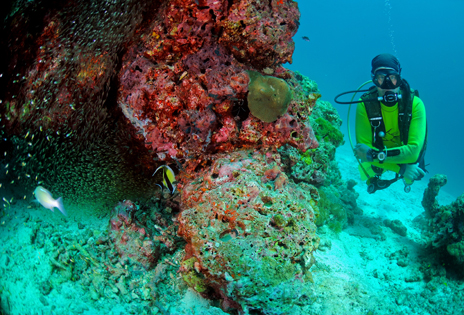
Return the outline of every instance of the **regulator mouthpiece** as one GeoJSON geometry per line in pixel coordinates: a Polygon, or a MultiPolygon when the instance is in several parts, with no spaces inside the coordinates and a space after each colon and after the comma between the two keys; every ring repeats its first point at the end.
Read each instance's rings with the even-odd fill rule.
{"type": "Polygon", "coordinates": [[[379,101],[383,101],[385,103],[393,104],[397,102],[398,100],[402,98],[402,95],[391,91],[386,91],[383,97],[381,96],[377,97],[379,101]]]}

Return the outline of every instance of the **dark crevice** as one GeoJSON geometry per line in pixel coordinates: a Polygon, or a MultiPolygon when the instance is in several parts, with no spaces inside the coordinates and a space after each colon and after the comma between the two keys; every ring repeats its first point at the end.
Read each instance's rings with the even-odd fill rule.
{"type": "Polygon", "coordinates": [[[227,14],[229,14],[229,12],[233,4],[233,0],[228,0],[227,7],[227,14]]]}
{"type": "Polygon", "coordinates": [[[216,21],[216,16],[213,9],[210,9],[209,11],[212,17],[212,19],[215,23],[216,21]]]}

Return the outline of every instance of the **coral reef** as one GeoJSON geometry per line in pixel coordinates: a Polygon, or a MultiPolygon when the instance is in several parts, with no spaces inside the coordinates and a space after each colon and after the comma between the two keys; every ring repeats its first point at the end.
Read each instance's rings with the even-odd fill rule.
{"type": "Polygon", "coordinates": [[[7,70],[2,77],[1,135],[9,141],[5,150],[10,168],[10,180],[30,189],[39,182],[55,192],[77,202],[104,199],[110,204],[122,199],[148,197],[158,179],[149,177],[162,161],[188,159],[218,152],[229,152],[238,148],[277,147],[287,143],[304,151],[318,145],[307,117],[319,96],[315,93],[300,95],[289,104],[287,113],[271,124],[251,116],[247,103],[249,77],[246,70],[257,70],[285,81],[294,89],[298,86],[293,74],[280,65],[290,61],[294,46],[291,38],[297,32],[299,14],[296,2],[279,3],[274,0],[260,2],[245,0],[237,2],[204,0],[196,1],[171,0],[162,2],[130,1],[122,4],[117,1],[65,1],[56,6],[45,1],[18,2],[18,8],[7,20],[8,26],[2,42],[10,48],[7,70]],[[17,34],[26,34],[31,27],[35,30],[31,35],[18,38],[17,34]],[[102,198],[93,197],[97,190],[102,198]],[[122,7],[124,14],[116,14],[122,7]]]}
{"type": "MultiPolygon", "coordinates": [[[[335,158],[336,148],[343,144],[343,135],[340,130],[342,122],[336,110],[328,101],[317,100],[314,106],[309,107],[311,111],[305,115],[310,121],[319,144],[317,148],[307,150],[306,152],[286,146],[281,147],[279,151],[282,156],[282,160],[285,165],[285,170],[296,183],[305,182],[318,188],[320,197],[314,208],[316,217],[315,223],[319,227],[326,224],[334,231],[339,232],[349,224],[354,223],[354,214],[359,210],[356,203],[358,195],[354,190],[355,181],[343,182],[335,158]]],[[[294,93],[298,98],[317,94],[317,84],[300,73],[296,72],[293,77],[297,84],[293,84],[294,88],[294,93]]]]}
{"type": "Polygon", "coordinates": [[[182,191],[182,205],[184,209],[179,216],[179,233],[188,243],[186,249],[187,258],[194,269],[186,267],[186,276],[193,287],[203,294],[220,298],[224,309],[233,308],[245,311],[258,309],[267,314],[282,314],[289,310],[294,303],[304,298],[306,290],[301,284],[312,279],[309,270],[312,254],[318,244],[313,207],[317,202],[317,190],[304,183],[297,185],[291,182],[280,167],[280,156],[277,152],[240,151],[221,155],[210,166],[196,176],[182,191]],[[194,271],[197,277],[191,276],[194,271]],[[285,297],[281,294],[285,291],[285,297]]]}
{"type": "Polygon", "coordinates": [[[316,81],[312,80],[307,77],[303,75],[298,71],[295,71],[295,76],[298,81],[300,84],[304,92],[308,95],[311,93],[320,93],[318,86],[316,81]]]}
{"type": "Polygon", "coordinates": [[[425,236],[431,246],[437,248],[446,249],[448,254],[455,258],[455,259],[461,271],[464,264],[464,194],[460,196],[451,204],[444,206],[440,206],[436,199],[440,188],[447,184],[447,179],[445,175],[437,174],[430,179],[427,189],[424,192],[424,196],[422,202],[428,222],[425,232],[425,236]]]}
{"type": "Polygon", "coordinates": [[[221,152],[230,152],[238,148],[263,147],[277,147],[288,143],[305,151],[318,145],[304,114],[320,96],[303,95],[291,102],[286,110],[290,91],[284,91],[282,106],[278,111],[279,116],[287,112],[277,120],[266,118],[262,121],[249,113],[255,109],[247,102],[253,94],[249,73],[257,73],[256,70],[273,75],[272,81],[293,85],[293,74],[280,66],[282,62],[292,61],[293,43],[291,38],[297,30],[299,14],[296,3],[292,1],[280,4],[273,0],[261,2],[251,1],[240,1],[233,3],[229,1],[166,1],[160,8],[153,20],[140,36],[140,41],[133,44],[124,56],[119,76],[121,84],[119,90],[118,103],[124,114],[143,137],[145,145],[161,161],[179,160],[221,152]],[[300,112],[301,107],[307,108],[300,112]]]}
{"type": "MultiPolygon", "coordinates": [[[[11,49],[2,83],[1,136],[6,139],[2,157],[12,184],[19,184],[27,190],[40,183],[72,203],[80,205],[87,201],[102,202],[104,211],[123,199],[115,208],[106,232],[87,229],[86,242],[77,242],[70,234],[61,240],[53,236],[52,274],[42,286],[43,294],[69,280],[81,282],[92,299],[120,297],[142,301],[144,306],[154,303],[162,313],[166,312],[160,302],[173,297],[160,296],[161,289],[175,293],[188,286],[205,297],[221,301],[222,309],[232,312],[258,311],[267,314],[290,313],[295,304],[308,305],[312,275],[309,269],[314,263],[313,253],[319,244],[315,221],[339,231],[349,220],[345,204],[353,205],[354,191],[342,183],[334,160],[335,148],[343,142],[339,129],[341,122],[331,103],[322,102],[315,83],[302,75],[285,69],[282,64],[291,60],[300,13],[296,2],[288,0],[257,0],[67,1],[20,1],[20,8],[9,16],[4,44],[11,49]],[[257,100],[254,96],[259,81],[268,87],[279,85],[272,97],[277,109],[271,119],[255,112],[257,100]],[[161,172],[152,178],[153,170],[165,163],[172,163],[178,182],[176,195],[162,195],[155,184],[160,182],[161,172]],[[334,194],[329,188],[320,196],[318,187],[334,185],[349,193],[334,194]],[[168,286],[169,278],[182,281],[168,286]],[[154,206],[161,198],[163,205],[154,206]]],[[[41,232],[50,234],[51,226],[41,232]]],[[[41,233],[40,242],[48,244],[41,233]]]]}
{"type": "MultiPolygon", "coordinates": [[[[336,184],[340,181],[340,174],[337,166],[334,161],[336,148],[343,144],[343,135],[340,130],[342,122],[335,108],[329,102],[317,100],[314,105],[309,107],[309,112],[302,111],[297,115],[302,115],[310,121],[319,144],[317,148],[304,151],[300,150],[301,158],[297,159],[290,165],[292,169],[291,174],[292,178],[297,182],[304,181],[316,186],[336,184]]],[[[318,95],[314,90],[314,85],[310,84],[311,80],[299,73],[294,74],[294,94],[299,99],[308,94],[310,99],[312,95],[318,95]]],[[[285,148],[286,151],[290,151],[290,148],[285,148]]],[[[284,153],[286,157],[289,154],[284,153]]]]}

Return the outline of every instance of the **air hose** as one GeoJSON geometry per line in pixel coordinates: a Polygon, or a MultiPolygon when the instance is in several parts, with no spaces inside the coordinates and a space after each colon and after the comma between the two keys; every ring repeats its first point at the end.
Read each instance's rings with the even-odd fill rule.
{"type": "MultiPolygon", "coordinates": [[[[348,136],[350,144],[352,151],[354,151],[354,148],[351,136],[350,121],[350,117],[351,105],[355,103],[360,103],[358,102],[353,102],[353,101],[355,97],[358,92],[365,92],[368,90],[361,90],[361,88],[370,83],[372,83],[372,80],[369,80],[359,86],[355,91],[346,92],[338,95],[335,98],[335,100],[338,104],[337,98],[342,95],[346,93],[354,93],[349,103],[347,118],[347,122],[348,136]]],[[[362,170],[366,176],[370,180],[371,178],[365,169],[362,165],[362,164],[357,158],[356,160],[361,167],[362,170]]],[[[343,104],[343,102],[342,102],[339,104],[343,104]]]]}

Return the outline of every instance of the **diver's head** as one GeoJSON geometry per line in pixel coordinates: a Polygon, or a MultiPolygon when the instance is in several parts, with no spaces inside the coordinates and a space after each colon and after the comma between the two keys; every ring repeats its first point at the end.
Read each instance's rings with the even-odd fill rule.
{"type": "Polygon", "coordinates": [[[377,55],[372,61],[372,66],[371,75],[373,83],[377,86],[379,93],[383,94],[388,90],[395,92],[395,89],[399,91],[399,87],[402,85],[401,72],[401,67],[399,62],[397,58],[390,54],[386,54],[377,55]]]}

